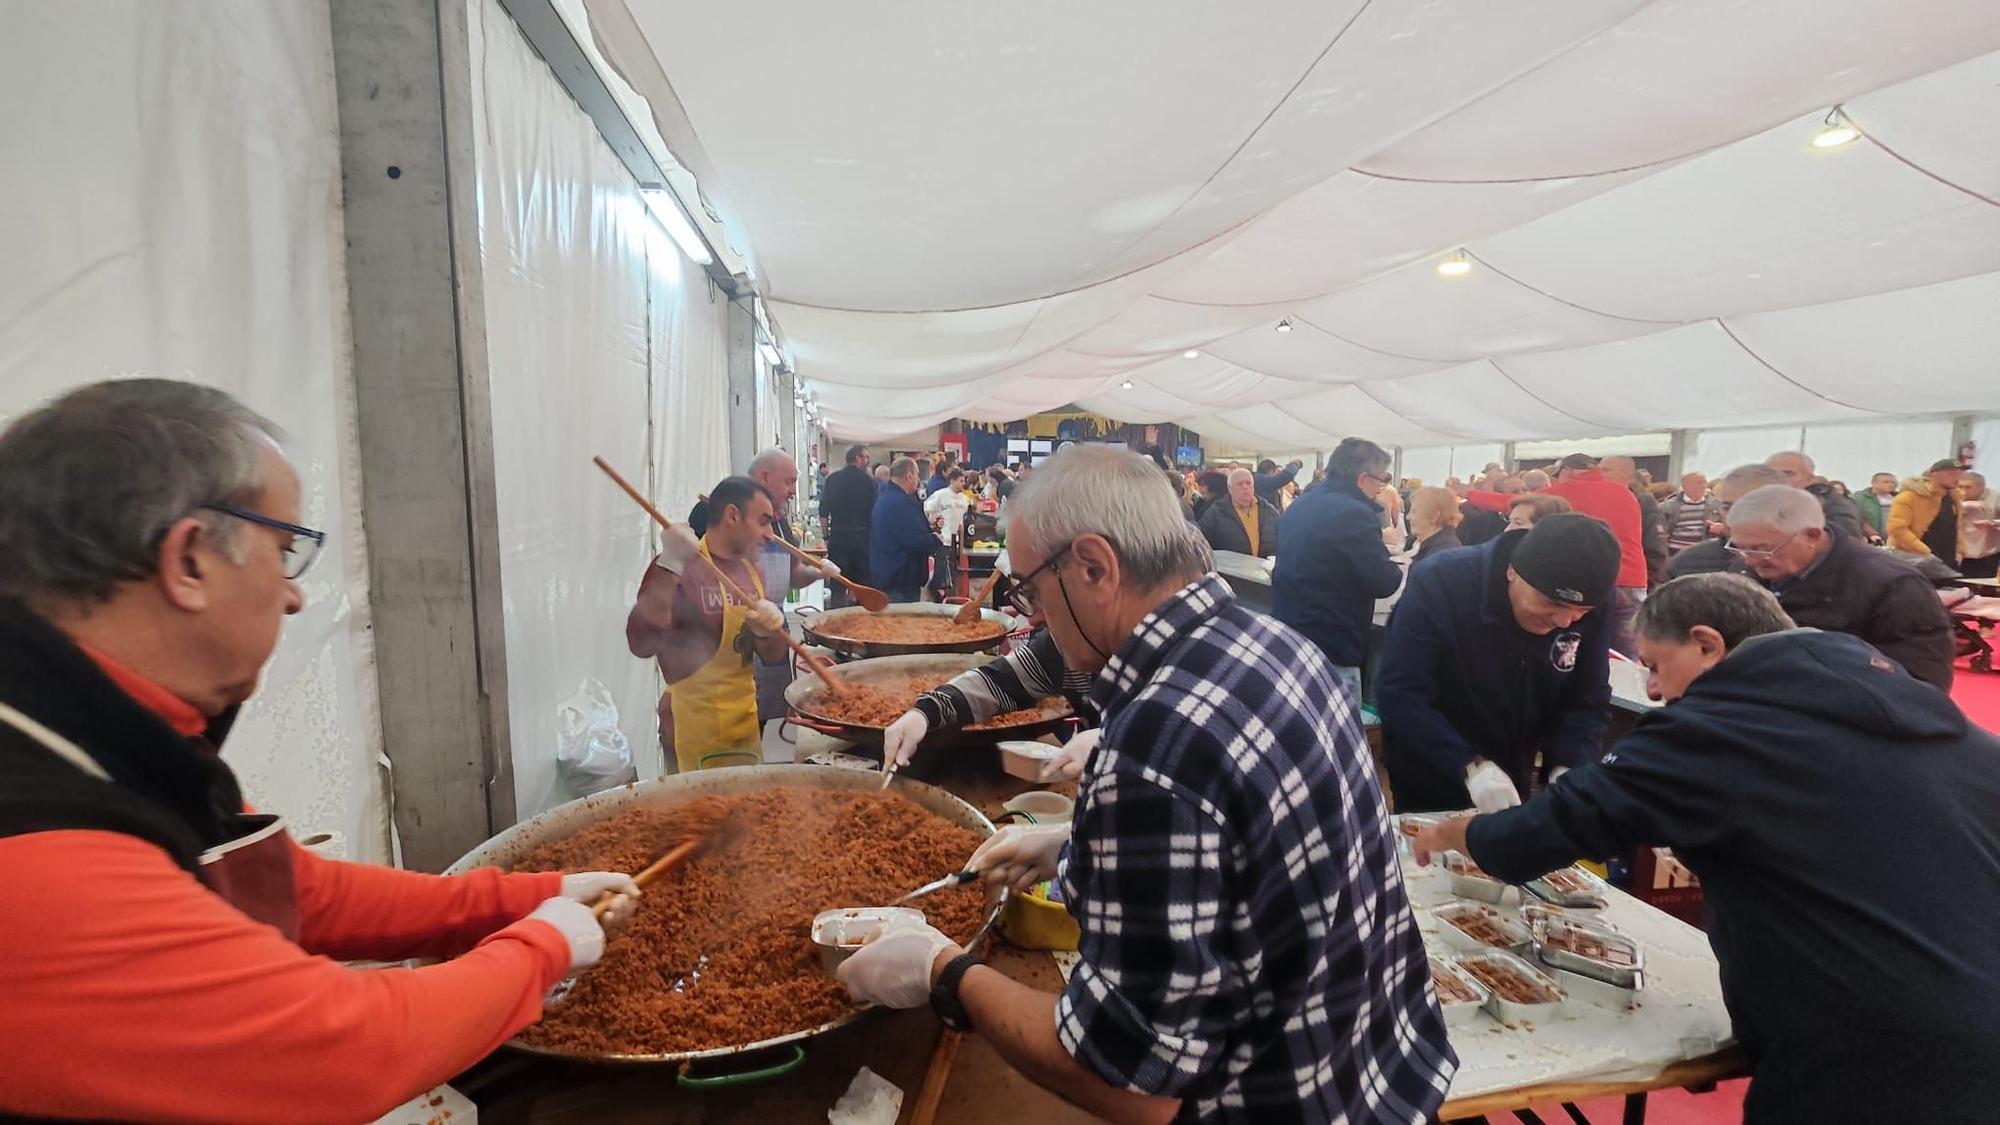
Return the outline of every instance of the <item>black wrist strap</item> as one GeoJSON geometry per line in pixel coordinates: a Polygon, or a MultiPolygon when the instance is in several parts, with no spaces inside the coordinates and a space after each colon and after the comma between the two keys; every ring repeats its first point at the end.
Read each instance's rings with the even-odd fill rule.
{"type": "Polygon", "coordinates": [[[959,990],[963,976],[979,962],[969,954],[961,954],[947,963],[930,991],[930,1005],[934,1013],[946,1027],[960,1031],[971,1031],[971,1020],[960,999],[959,990]]]}

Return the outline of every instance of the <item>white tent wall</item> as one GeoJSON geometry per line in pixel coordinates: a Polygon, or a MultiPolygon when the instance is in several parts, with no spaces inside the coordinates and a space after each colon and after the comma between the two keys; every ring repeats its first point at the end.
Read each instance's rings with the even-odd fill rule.
{"type": "Polygon", "coordinates": [[[10,108],[0,139],[0,194],[10,212],[0,277],[0,416],[13,415],[78,384],[109,377],[145,375],[193,380],[227,389],[288,431],[287,453],[303,479],[302,521],[329,532],[326,552],[303,582],[307,607],[287,622],[260,688],[230,735],[225,755],[254,805],[286,816],[296,832],[340,832],[348,858],[385,862],[392,851],[369,635],[368,587],[349,358],[331,33],[326,6],[243,0],[162,0],[141,4],[100,2],[11,5],[0,41],[0,103],[10,108]]]}
{"type": "Polygon", "coordinates": [[[524,819],[571,797],[556,776],[560,708],[587,678],[608,687],[642,777],[661,772],[655,717],[660,685],[653,664],[630,656],[621,627],[653,550],[651,521],[591,467],[599,453],[635,481],[652,480],[655,495],[675,514],[727,472],[723,302],[714,301],[650,216],[628,171],[495,0],[471,0],[471,53],[478,86],[474,122],[508,661],[508,687],[517,815],[524,819]],[[655,427],[663,422],[677,444],[693,440],[690,448],[671,450],[655,427]]]}
{"type": "Polygon", "coordinates": [[[1416,478],[1428,485],[1441,485],[1449,478],[1455,476],[1468,482],[1488,464],[1504,461],[1505,448],[1503,444],[1486,443],[1467,446],[1411,448],[1401,449],[1400,475],[1404,478],[1416,478]]]}
{"type": "Polygon", "coordinates": [[[1937,460],[1954,455],[1952,437],[1955,423],[1951,418],[1891,420],[1859,424],[1807,426],[1801,449],[1814,459],[1818,475],[1845,482],[1853,493],[1865,490],[1874,471],[1893,472],[1900,480],[1919,475],[1937,460]]]}

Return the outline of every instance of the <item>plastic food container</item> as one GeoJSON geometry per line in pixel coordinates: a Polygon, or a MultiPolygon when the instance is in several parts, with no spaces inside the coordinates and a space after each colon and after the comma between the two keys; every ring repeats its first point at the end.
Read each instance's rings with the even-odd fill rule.
{"type": "Polygon", "coordinates": [[[865,907],[835,909],[821,912],[813,918],[811,936],[823,968],[830,974],[859,948],[878,937],[894,924],[907,922],[924,923],[927,916],[920,910],[907,907],[865,907]]]}
{"type": "Polygon", "coordinates": [[[1433,909],[1432,914],[1437,920],[1439,937],[1451,948],[1470,953],[1482,952],[1493,949],[1526,950],[1532,942],[1532,934],[1521,922],[1489,906],[1477,903],[1463,902],[1449,904],[1433,909]]]}
{"type": "Polygon", "coordinates": [[[1508,885],[1486,873],[1468,857],[1456,851],[1442,853],[1442,862],[1450,877],[1450,890],[1455,895],[1497,905],[1505,895],[1508,885]]]}
{"type": "Polygon", "coordinates": [[[1074,810],[1074,801],[1062,794],[1045,791],[1030,791],[1011,798],[1002,806],[1005,810],[1031,822],[1041,824],[1061,823],[1071,820],[1074,810]]]}
{"type": "Polygon", "coordinates": [[[1023,741],[1012,740],[996,743],[1000,754],[1004,772],[1017,778],[1034,783],[1041,783],[1041,768],[1048,762],[1060,755],[1061,747],[1038,741],[1023,741]]]}
{"type": "Polygon", "coordinates": [[[1455,959],[1432,959],[1430,965],[1441,1010],[1447,1025],[1461,1025],[1477,1018],[1491,999],[1491,992],[1484,984],[1461,969],[1455,959]]]}
{"type": "Polygon", "coordinates": [[[1509,1026],[1553,1019],[1560,1015],[1565,997],[1564,991],[1556,981],[1515,954],[1498,950],[1489,950],[1460,957],[1457,964],[1465,973],[1486,987],[1490,995],[1486,1010],[1496,1019],[1509,1026]]]}
{"type": "Polygon", "coordinates": [[[1570,909],[1597,909],[1606,905],[1608,887],[1600,878],[1585,869],[1573,865],[1547,874],[1524,885],[1528,891],[1545,902],[1570,909]]]}

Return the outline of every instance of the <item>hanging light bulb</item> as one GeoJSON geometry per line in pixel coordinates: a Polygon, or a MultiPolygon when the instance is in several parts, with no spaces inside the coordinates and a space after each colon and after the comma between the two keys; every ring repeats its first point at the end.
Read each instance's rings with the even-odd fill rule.
{"type": "Polygon", "coordinates": [[[1811,141],[1812,147],[1819,149],[1830,149],[1850,143],[1860,137],[1860,132],[1844,115],[1839,107],[1834,107],[1827,115],[1820,130],[1815,134],[1811,141]]]}
{"type": "Polygon", "coordinates": [[[1198,358],[1201,353],[1195,349],[1190,349],[1182,352],[1182,358],[1191,360],[1198,358]]]}
{"type": "Polygon", "coordinates": [[[1449,257],[1439,262],[1436,268],[1439,275],[1447,277],[1455,277],[1462,276],[1470,272],[1472,268],[1472,262],[1462,248],[1449,257]]]}
{"type": "Polygon", "coordinates": [[[1132,390],[1134,386],[1133,381],[1127,380],[1121,383],[1121,389],[1126,390],[1132,390]]]}
{"type": "Polygon", "coordinates": [[[1292,332],[1293,326],[1291,318],[1287,317],[1282,319],[1276,326],[1275,331],[1281,334],[1292,332]]]}

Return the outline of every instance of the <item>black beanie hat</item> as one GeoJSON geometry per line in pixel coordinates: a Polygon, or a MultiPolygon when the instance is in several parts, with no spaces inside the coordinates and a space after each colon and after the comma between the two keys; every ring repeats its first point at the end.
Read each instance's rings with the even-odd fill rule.
{"type": "Polygon", "coordinates": [[[1597,607],[1610,603],[1620,567],[1621,554],[1617,539],[1605,523],[1582,513],[1557,513],[1539,519],[1514,550],[1509,562],[1517,576],[1554,601],[1567,605],[1597,607]]]}

